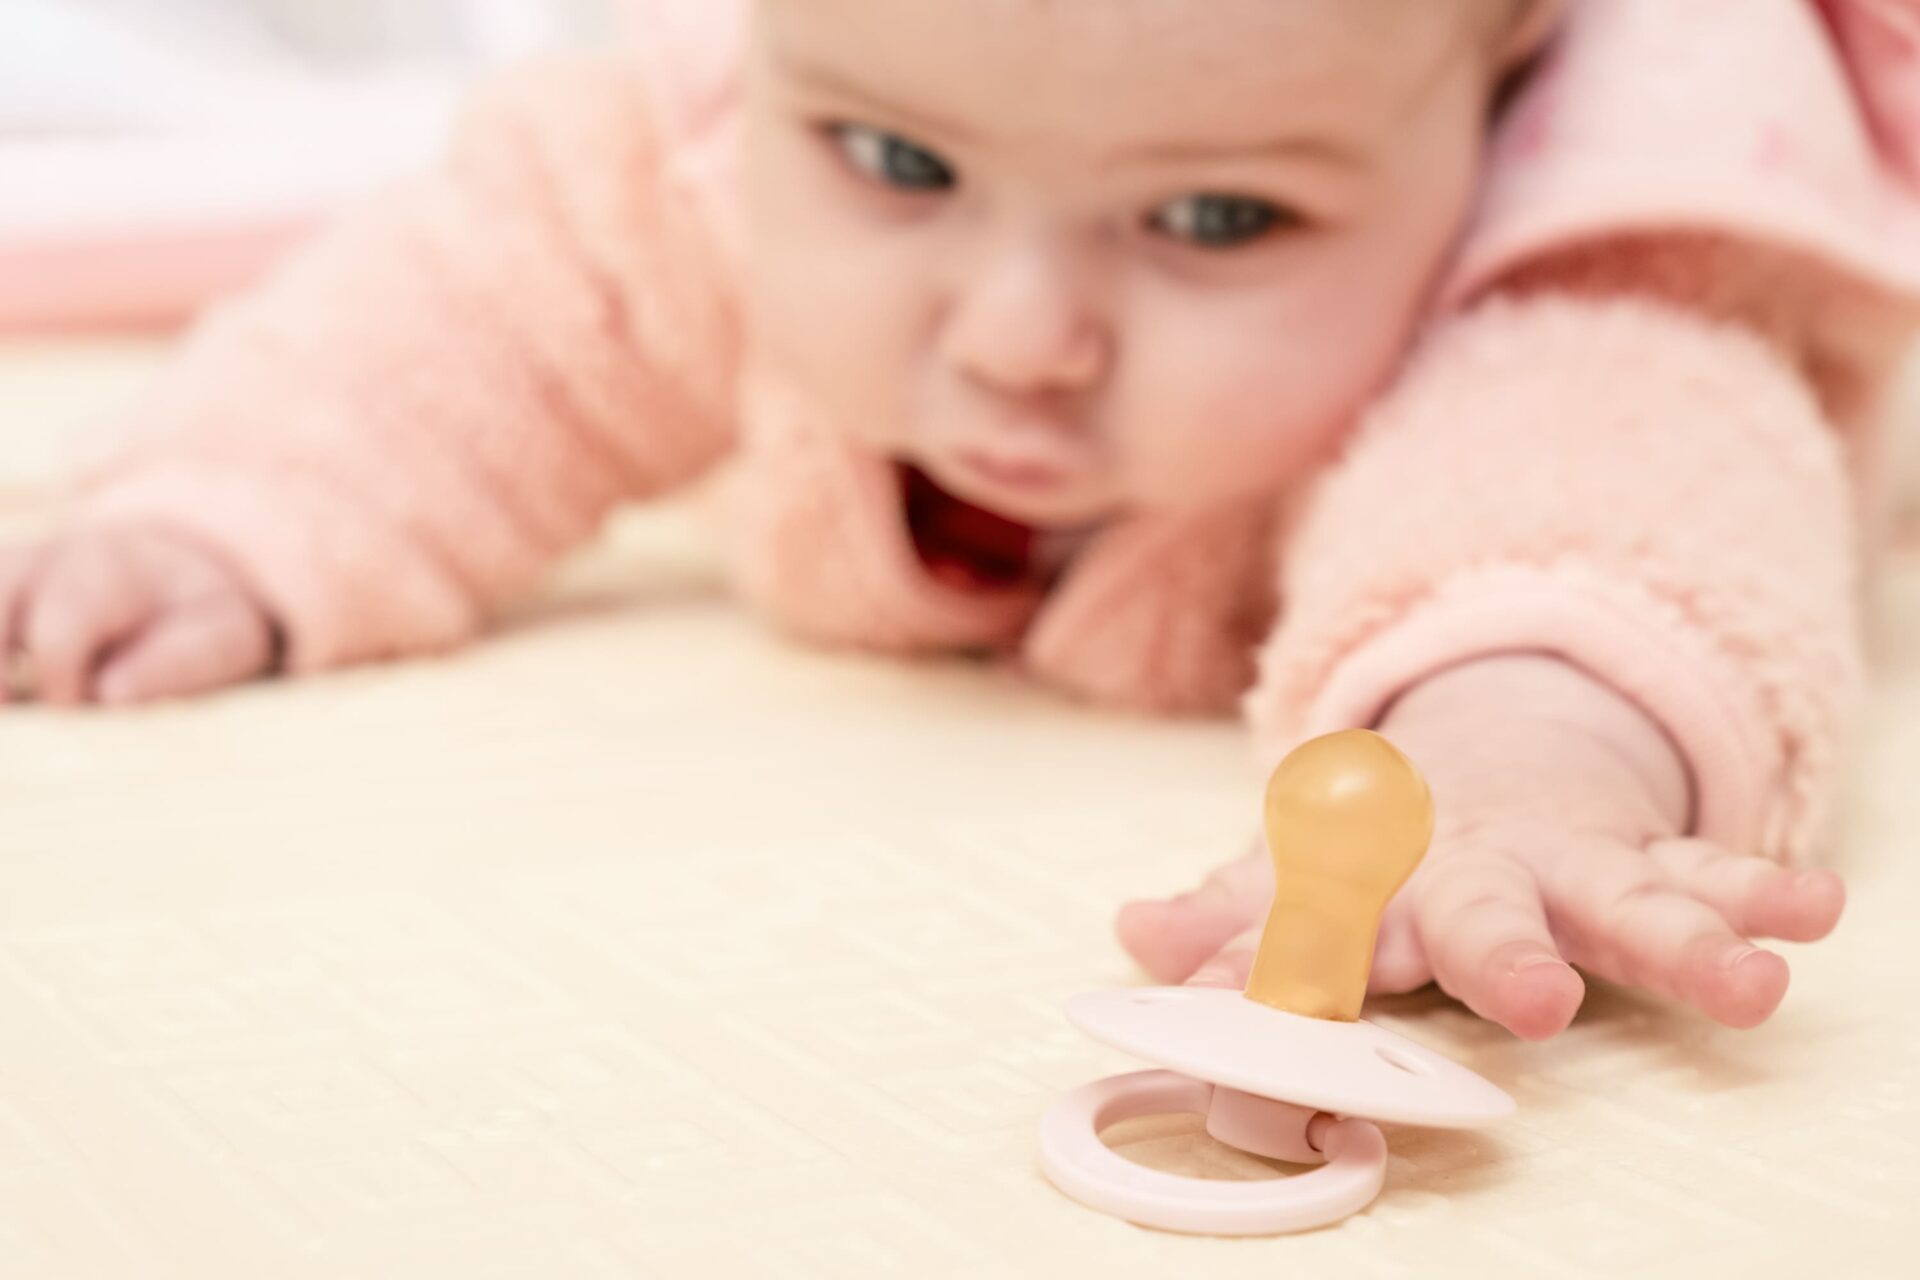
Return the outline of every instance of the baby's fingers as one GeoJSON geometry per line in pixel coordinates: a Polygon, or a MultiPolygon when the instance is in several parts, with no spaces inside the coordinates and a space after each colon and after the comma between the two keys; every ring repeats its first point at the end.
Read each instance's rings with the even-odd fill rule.
{"type": "Polygon", "coordinates": [[[117,544],[102,540],[83,540],[48,553],[38,569],[20,624],[23,650],[30,661],[36,692],[41,701],[62,705],[78,704],[86,695],[95,665],[109,650],[143,626],[154,611],[154,598],[142,580],[132,573],[117,544]]]}
{"type": "Polygon", "coordinates": [[[1796,871],[1766,859],[1735,853],[1701,840],[1672,840],[1655,843],[1647,853],[1673,886],[1696,897],[1717,911],[1735,931],[1751,936],[1766,936],[1801,942],[1817,941],[1833,931],[1845,904],[1845,888],[1839,877],[1828,870],[1796,871]]]}
{"type": "Polygon", "coordinates": [[[0,551],[0,703],[8,702],[12,694],[12,670],[14,658],[19,649],[21,626],[25,603],[40,557],[39,550],[31,548],[17,548],[0,551]]]}
{"type": "Polygon", "coordinates": [[[272,663],[273,635],[267,620],[241,597],[223,595],[170,609],[106,661],[93,689],[101,702],[118,705],[194,695],[246,681],[264,673],[272,663]]]}
{"type": "Polygon", "coordinates": [[[1734,1027],[1755,1027],[1771,1014],[1785,994],[1789,976],[1785,961],[1750,944],[1715,910],[1690,894],[1670,887],[1658,867],[1642,850],[1610,840],[1591,839],[1577,852],[1550,861],[1545,872],[1548,911],[1562,937],[1578,940],[1576,962],[1616,981],[1635,983],[1686,1001],[1718,1021],[1734,1027]]]}
{"type": "Polygon", "coordinates": [[[1481,1016],[1502,1025],[1523,1039],[1542,1040],[1566,1029],[1584,997],[1584,982],[1561,957],[1551,935],[1538,884],[1521,860],[1496,853],[1483,855],[1461,850],[1428,865],[1412,885],[1414,915],[1424,951],[1440,986],[1481,1016]]]}
{"type": "Polygon", "coordinates": [[[1234,937],[1263,918],[1272,894],[1272,866],[1263,846],[1215,869],[1198,889],[1172,898],[1141,900],[1123,906],[1114,925],[1123,947],[1158,982],[1183,982],[1234,937]]]}

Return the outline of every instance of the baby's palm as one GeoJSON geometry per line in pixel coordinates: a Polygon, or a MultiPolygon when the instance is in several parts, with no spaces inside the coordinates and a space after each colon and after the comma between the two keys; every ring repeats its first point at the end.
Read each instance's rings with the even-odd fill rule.
{"type": "Polygon", "coordinates": [[[0,551],[0,703],[12,696],[6,669],[20,662],[34,693],[43,701],[66,706],[91,701],[126,703],[193,694],[250,679],[270,669],[276,642],[271,619],[241,577],[223,561],[186,539],[152,530],[107,529],[90,531],[32,548],[0,551]]]}

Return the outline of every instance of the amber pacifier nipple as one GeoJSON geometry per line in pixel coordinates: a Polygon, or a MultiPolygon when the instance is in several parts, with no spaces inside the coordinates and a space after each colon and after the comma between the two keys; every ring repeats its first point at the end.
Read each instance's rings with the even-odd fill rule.
{"type": "Polygon", "coordinates": [[[1358,1019],[1366,991],[1379,924],[1390,900],[1426,853],[1435,827],[1431,791],[1413,763],[1382,736],[1362,729],[1315,739],[1288,756],[1270,778],[1265,799],[1265,834],[1275,873],[1274,897],[1244,995],[1273,1008],[1316,1018],[1349,1021],[1358,1019]]]}

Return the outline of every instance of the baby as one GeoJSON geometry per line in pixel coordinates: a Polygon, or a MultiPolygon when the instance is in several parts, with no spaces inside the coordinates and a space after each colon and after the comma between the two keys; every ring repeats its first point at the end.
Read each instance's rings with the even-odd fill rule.
{"type": "MultiPolygon", "coordinates": [[[[349,220],[203,326],[56,537],[0,559],[0,638],[47,702],[125,704],[459,644],[622,501],[664,494],[724,468],[739,590],[794,634],[894,653],[991,651],[1086,699],[1174,714],[1244,708],[1265,759],[1333,728],[1377,726],[1429,773],[1443,821],[1435,846],[1383,926],[1372,983],[1385,992],[1431,983],[1526,1038],[1564,1029],[1584,996],[1579,969],[1677,998],[1734,1027],[1765,1020],[1786,991],[1787,964],[1749,939],[1818,940],[1837,923],[1844,891],[1833,873],[1792,869],[1819,849],[1860,662],[1854,594],[1874,470],[1869,408],[1920,299],[1920,149],[1900,127],[1902,4],[1757,0],[645,0],[632,53],[529,70],[476,105],[443,173],[349,220]]],[[[1224,866],[1191,895],[1124,908],[1121,941],[1156,979],[1240,982],[1270,887],[1259,853],[1224,866]]]]}

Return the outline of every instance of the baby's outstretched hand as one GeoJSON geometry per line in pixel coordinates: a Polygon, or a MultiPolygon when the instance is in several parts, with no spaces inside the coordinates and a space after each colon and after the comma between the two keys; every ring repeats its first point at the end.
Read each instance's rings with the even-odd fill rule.
{"type": "MultiPolygon", "coordinates": [[[[1726,1025],[1749,1028],[1767,1019],[1783,997],[1790,977],[1783,958],[1753,945],[1753,937],[1814,942],[1832,931],[1844,905],[1843,883],[1829,871],[1803,871],[1678,835],[1685,821],[1684,778],[1660,777],[1664,738],[1636,742],[1632,720],[1582,726],[1581,702],[1612,695],[1548,659],[1498,659],[1442,678],[1398,705],[1382,728],[1429,773],[1441,820],[1432,850],[1388,908],[1376,948],[1371,990],[1393,994],[1434,982],[1477,1013],[1533,1040],[1565,1029],[1584,997],[1584,984],[1572,967],[1684,1001],[1726,1025]]],[[[1261,846],[1215,872],[1191,894],[1127,905],[1116,922],[1123,944],[1157,981],[1244,985],[1272,889],[1271,861],[1261,846]]],[[[1620,703],[1598,717],[1641,714],[1620,703]]]]}
{"type": "Polygon", "coordinates": [[[84,531],[33,547],[0,551],[0,703],[15,695],[8,668],[21,668],[27,687],[44,702],[62,705],[96,702],[122,704],[189,695],[248,680],[266,672],[275,661],[276,635],[271,616],[239,574],[221,559],[187,539],[155,530],[127,528],[84,531]]]}

